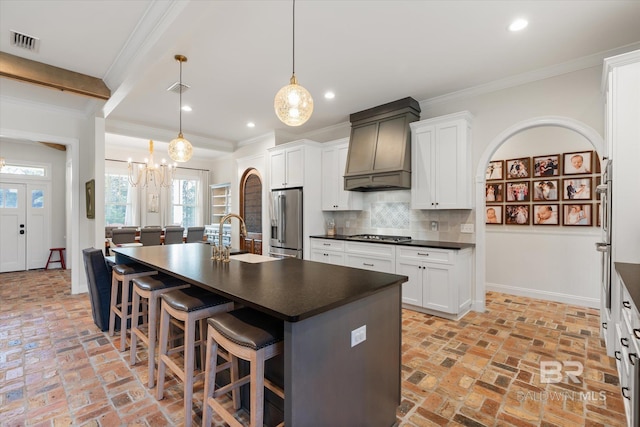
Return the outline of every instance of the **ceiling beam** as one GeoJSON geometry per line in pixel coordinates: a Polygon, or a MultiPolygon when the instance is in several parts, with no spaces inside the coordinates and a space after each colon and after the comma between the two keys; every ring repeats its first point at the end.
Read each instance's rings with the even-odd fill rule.
{"type": "Polygon", "coordinates": [[[100,99],[103,100],[108,100],[111,94],[109,89],[101,79],[34,61],[13,55],[4,52],[0,52],[0,76],[14,79],[30,83],[100,99]]]}

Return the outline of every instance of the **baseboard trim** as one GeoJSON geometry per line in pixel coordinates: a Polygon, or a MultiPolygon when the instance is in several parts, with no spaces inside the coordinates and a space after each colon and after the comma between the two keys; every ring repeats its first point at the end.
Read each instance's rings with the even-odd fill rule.
{"type": "Polygon", "coordinates": [[[499,284],[491,283],[486,283],[486,291],[492,291],[509,294],[534,298],[580,306],[592,308],[600,308],[600,300],[596,298],[590,298],[567,294],[538,290],[534,290],[499,284]]]}

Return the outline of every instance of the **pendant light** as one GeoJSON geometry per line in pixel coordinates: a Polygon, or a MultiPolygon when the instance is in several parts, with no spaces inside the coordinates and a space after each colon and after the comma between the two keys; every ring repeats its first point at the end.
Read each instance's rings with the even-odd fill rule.
{"type": "Polygon", "coordinates": [[[186,57],[182,55],[175,55],[175,59],[180,63],[179,97],[179,113],[180,117],[179,126],[179,133],[177,138],[172,140],[169,144],[168,153],[171,159],[177,162],[186,162],[192,158],[193,150],[191,143],[183,137],[182,130],[182,94],[183,90],[182,79],[182,63],[187,61],[186,57]]]}
{"type": "Polygon", "coordinates": [[[275,97],[274,106],[276,114],[281,121],[289,126],[299,126],[305,123],[311,117],[313,110],[313,100],[310,94],[305,88],[298,84],[295,74],[295,0],[293,0],[293,72],[290,80],[290,84],[283,87],[279,90],[275,97]]]}

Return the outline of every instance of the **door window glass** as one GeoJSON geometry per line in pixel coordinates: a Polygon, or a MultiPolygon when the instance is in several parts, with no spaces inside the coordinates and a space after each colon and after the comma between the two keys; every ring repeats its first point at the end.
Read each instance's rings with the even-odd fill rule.
{"type": "Polygon", "coordinates": [[[44,208],[44,197],[43,190],[32,190],[32,195],[31,199],[32,203],[32,208],[44,208]]]}
{"type": "Polygon", "coordinates": [[[3,199],[3,204],[0,205],[1,206],[5,208],[14,208],[14,209],[18,207],[18,190],[16,189],[6,189],[4,190],[3,199]]]}

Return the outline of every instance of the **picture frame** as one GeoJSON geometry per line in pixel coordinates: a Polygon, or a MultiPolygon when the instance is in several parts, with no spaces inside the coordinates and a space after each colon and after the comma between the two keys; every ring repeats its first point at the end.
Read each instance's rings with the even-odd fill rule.
{"type": "Polygon", "coordinates": [[[504,160],[497,160],[495,161],[490,161],[487,167],[485,177],[486,181],[495,181],[504,179],[504,160]]]}
{"type": "Polygon", "coordinates": [[[532,199],[534,202],[541,201],[559,201],[560,179],[549,179],[547,180],[540,180],[532,181],[532,187],[531,191],[532,195],[532,199]]]}
{"type": "Polygon", "coordinates": [[[567,178],[562,180],[562,184],[563,200],[569,201],[578,200],[591,200],[593,192],[592,183],[592,177],[582,177],[580,178],[567,178]]]}
{"type": "Polygon", "coordinates": [[[559,211],[559,204],[541,204],[537,205],[533,205],[533,225],[541,225],[539,226],[548,225],[557,226],[560,224],[559,211]]]}
{"type": "Polygon", "coordinates": [[[508,225],[530,225],[530,205],[517,204],[519,205],[506,205],[505,208],[504,222],[508,225]]]}
{"type": "Polygon", "coordinates": [[[592,204],[563,204],[563,226],[592,226],[592,204]]]}
{"type": "Polygon", "coordinates": [[[506,179],[516,179],[529,178],[531,177],[530,170],[530,157],[521,158],[506,160],[506,179]]]}
{"type": "Polygon", "coordinates": [[[486,205],[485,210],[485,224],[503,224],[503,205],[486,205]]]}
{"type": "Polygon", "coordinates": [[[150,213],[158,213],[159,211],[159,194],[151,193],[149,193],[147,197],[147,212],[150,213]]]}
{"type": "Polygon", "coordinates": [[[512,182],[506,182],[505,195],[506,202],[526,202],[530,201],[530,181],[516,181],[512,182]]]}
{"type": "Polygon", "coordinates": [[[96,180],[92,179],[85,183],[86,212],[86,217],[89,219],[95,219],[95,181],[96,180]]]}
{"type": "Polygon", "coordinates": [[[504,183],[485,183],[485,203],[501,202],[505,201],[504,200],[504,183]]]}
{"type": "Polygon", "coordinates": [[[592,165],[594,151],[582,151],[580,152],[576,152],[564,153],[562,162],[563,166],[563,175],[591,174],[593,170],[592,165]]]}
{"type": "Polygon", "coordinates": [[[533,165],[532,169],[533,173],[533,177],[542,177],[559,176],[562,169],[560,168],[561,162],[560,154],[553,154],[551,155],[537,156],[533,157],[533,165]]]}

